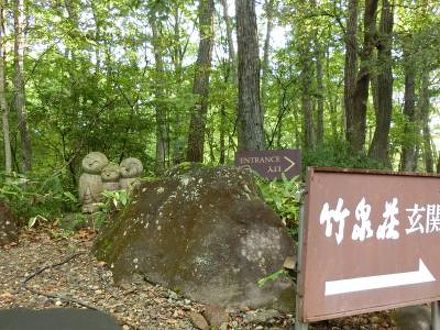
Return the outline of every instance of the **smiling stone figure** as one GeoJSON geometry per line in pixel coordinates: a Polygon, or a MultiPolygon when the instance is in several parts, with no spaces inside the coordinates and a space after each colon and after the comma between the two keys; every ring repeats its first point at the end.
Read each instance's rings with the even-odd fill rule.
{"type": "Polygon", "coordinates": [[[130,157],[123,160],[120,165],[120,169],[121,177],[119,182],[121,189],[127,189],[129,190],[139,183],[140,179],[139,178],[143,171],[143,167],[142,163],[138,158],[130,157]]]}
{"type": "Polygon", "coordinates": [[[101,176],[101,171],[109,162],[107,158],[103,153],[97,152],[91,152],[86,155],[82,162],[82,166],[84,173],[80,176],[79,183],[79,199],[82,205],[82,213],[92,213],[96,211],[97,207],[96,203],[100,201],[103,187],[101,176]]]}

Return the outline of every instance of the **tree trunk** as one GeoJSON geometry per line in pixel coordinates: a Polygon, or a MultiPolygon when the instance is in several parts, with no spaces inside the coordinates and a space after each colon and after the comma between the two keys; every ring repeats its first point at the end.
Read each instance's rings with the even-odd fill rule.
{"type": "Polygon", "coordinates": [[[265,148],[264,137],[264,123],[260,101],[260,76],[259,53],[257,26],[254,0],[236,0],[237,37],[238,45],[238,66],[239,112],[238,110],[239,125],[238,144],[239,150],[262,150],[265,148]]]}
{"type": "Polygon", "coordinates": [[[323,76],[322,57],[322,53],[320,42],[316,36],[315,41],[315,49],[316,65],[317,99],[316,134],[316,146],[322,146],[324,139],[324,91],[323,76]]]}
{"type": "Polygon", "coordinates": [[[161,38],[160,29],[161,31],[160,21],[153,16],[150,16],[150,24],[152,31],[152,40],[155,63],[155,69],[153,81],[154,99],[154,103],[156,111],[155,115],[156,125],[156,145],[155,174],[161,174],[165,170],[166,164],[166,156],[168,152],[167,133],[166,118],[167,114],[166,107],[164,103],[165,94],[163,85],[164,73],[165,74],[163,57],[164,49],[161,38]]]}
{"type": "Polygon", "coordinates": [[[213,20],[214,6],[214,0],[200,0],[199,5],[199,23],[200,39],[197,62],[196,63],[196,71],[193,86],[193,92],[197,98],[195,106],[191,114],[187,150],[187,161],[198,162],[203,162],[206,122],[206,116],[208,108],[209,82],[214,34],[213,20]]]}
{"type": "MultiPolygon", "coordinates": [[[[296,32],[295,37],[299,54],[299,63],[300,73],[299,77],[301,97],[301,104],[303,115],[303,129],[304,135],[303,146],[306,151],[314,148],[315,142],[313,116],[314,105],[313,102],[313,81],[315,77],[314,75],[313,58],[313,42],[317,32],[310,32],[305,28],[307,21],[302,24],[300,24],[296,32]]],[[[308,1],[298,5],[297,10],[300,12],[306,12],[312,9],[315,1],[308,1]]]]}
{"type": "Polygon", "coordinates": [[[370,157],[379,161],[385,164],[389,164],[389,157],[388,153],[389,141],[389,135],[393,104],[392,100],[393,88],[392,61],[392,37],[394,18],[393,20],[394,10],[394,4],[391,4],[389,0],[383,0],[380,27],[379,40],[377,44],[378,52],[378,63],[380,70],[377,80],[377,97],[376,120],[375,130],[369,154],[370,157]]]}
{"type": "Polygon", "coordinates": [[[422,73],[422,75],[419,98],[419,110],[422,118],[423,140],[423,151],[425,163],[425,168],[426,172],[431,173],[434,171],[433,166],[432,148],[431,141],[431,136],[429,123],[430,115],[430,106],[429,83],[429,71],[422,73]]]}
{"type": "Polygon", "coordinates": [[[358,17],[358,0],[350,0],[348,4],[348,15],[345,39],[345,48],[344,81],[344,106],[346,122],[346,139],[348,142],[353,141],[354,131],[354,96],[356,85],[356,76],[358,64],[358,44],[357,39],[358,17]]]}
{"type": "Polygon", "coordinates": [[[3,138],[5,158],[5,174],[8,175],[12,173],[12,158],[10,137],[9,120],[9,106],[7,102],[6,96],[5,71],[6,64],[5,57],[6,56],[5,51],[6,48],[4,38],[5,34],[4,21],[4,13],[3,2],[0,8],[0,106],[2,110],[2,118],[3,138]]]}
{"type": "Polygon", "coordinates": [[[266,20],[267,18],[266,27],[266,32],[263,49],[263,55],[261,77],[262,84],[261,93],[261,104],[263,116],[267,105],[267,99],[266,95],[269,67],[270,40],[273,27],[273,16],[275,9],[275,0],[266,0],[265,4],[266,20]]]}
{"type": "MultiPolygon", "coordinates": [[[[404,140],[402,144],[402,151],[400,165],[400,171],[416,171],[416,139],[418,128],[415,112],[416,90],[415,92],[416,80],[416,62],[409,50],[404,46],[403,50],[404,60],[405,80],[404,103],[403,113],[405,117],[404,136],[404,140]]],[[[413,40],[409,40],[412,46],[413,40]]]]}
{"type": "Polygon", "coordinates": [[[309,42],[306,46],[303,46],[301,50],[300,61],[301,71],[300,75],[301,87],[301,103],[303,115],[303,125],[304,139],[303,144],[305,150],[310,150],[314,148],[313,112],[312,91],[312,74],[313,76],[312,68],[311,53],[308,51],[310,44],[309,42]]]}
{"type": "Polygon", "coordinates": [[[373,52],[375,44],[374,40],[376,32],[376,13],[378,4],[378,0],[366,0],[364,18],[364,35],[363,46],[360,58],[360,67],[357,76],[355,90],[354,88],[353,100],[349,102],[352,106],[352,108],[348,108],[347,119],[347,123],[348,141],[353,152],[358,153],[362,153],[364,150],[366,135],[366,118],[370,79],[371,73],[371,67],[373,52]]]}
{"type": "Polygon", "coordinates": [[[22,169],[24,173],[31,171],[32,167],[32,163],[31,158],[32,158],[30,134],[29,134],[27,122],[27,115],[25,105],[25,93],[24,70],[25,35],[25,13],[24,0],[15,0],[14,17],[14,31],[15,35],[14,50],[14,100],[16,111],[18,116],[22,150],[23,164],[22,169]]]}
{"type": "Polygon", "coordinates": [[[228,13],[229,8],[228,7],[228,0],[221,0],[221,1],[223,8],[223,16],[225,21],[226,27],[228,47],[229,58],[231,63],[232,69],[232,76],[231,74],[232,80],[236,83],[237,83],[236,60],[236,56],[233,39],[232,34],[233,27],[233,23],[231,18],[228,13]]]}
{"type": "MultiPolygon", "coordinates": [[[[182,34],[181,15],[181,4],[178,2],[172,2],[173,26],[173,41],[171,47],[170,45],[172,55],[171,58],[173,65],[176,84],[176,88],[179,89],[183,88],[183,62],[187,47],[187,43],[182,40],[183,32],[182,34]]],[[[187,128],[182,111],[175,111],[173,116],[174,120],[168,123],[170,127],[172,123],[172,128],[168,127],[168,134],[171,135],[170,140],[170,145],[168,149],[171,149],[172,160],[173,164],[179,164],[185,160],[185,149],[187,141],[183,131],[187,128]]]]}

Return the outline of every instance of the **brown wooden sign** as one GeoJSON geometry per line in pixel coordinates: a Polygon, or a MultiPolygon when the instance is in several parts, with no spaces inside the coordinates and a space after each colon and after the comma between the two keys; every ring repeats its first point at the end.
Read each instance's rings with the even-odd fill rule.
{"type": "Polygon", "coordinates": [[[316,168],[308,170],[307,194],[303,228],[302,261],[299,279],[298,294],[300,298],[299,313],[302,322],[315,321],[440,300],[440,176],[408,174],[396,174],[366,171],[340,171],[334,169],[316,168]]]}
{"type": "Polygon", "coordinates": [[[299,150],[272,150],[270,151],[254,151],[240,152],[236,153],[235,164],[238,167],[248,167],[255,171],[263,177],[271,180],[274,179],[281,179],[283,174],[289,179],[301,173],[301,154],[299,150]]]}

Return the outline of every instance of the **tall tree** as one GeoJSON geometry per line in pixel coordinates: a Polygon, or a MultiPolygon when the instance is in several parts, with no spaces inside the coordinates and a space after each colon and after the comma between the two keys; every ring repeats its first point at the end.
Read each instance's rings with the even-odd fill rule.
{"type": "Polygon", "coordinates": [[[196,68],[193,86],[193,92],[197,98],[195,107],[191,113],[187,150],[187,160],[194,162],[203,162],[204,145],[205,139],[206,116],[208,108],[209,84],[211,65],[212,50],[214,38],[213,24],[214,4],[214,0],[199,0],[199,24],[200,38],[196,68]]]}
{"type": "Polygon", "coordinates": [[[166,157],[168,152],[167,129],[166,121],[167,117],[167,110],[164,99],[165,97],[165,93],[163,84],[163,80],[165,76],[164,51],[163,41],[161,37],[162,23],[159,18],[156,17],[156,12],[152,10],[149,16],[149,21],[152,32],[152,40],[155,63],[155,69],[153,75],[154,104],[155,110],[156,132],[155,164],[155,172],[160,175],[164,170],[166,166],[166,157]]]}
{"type": "Polygon", "coordinates": [[[257,25],[254,0],[236,0],[235,4],[236,8],[238,54],[238,89],[239,101],[238,118],[239,122],[238,139],[238,146],[239,150],[262,150],[265,148],[264,135],[264,123],[260,100],[260,74],[259,51],[257,25]]]}
{"type": "Polygon", "coordinates": [[[263,113],[264,114],[266,106],[267,87],[269,78],[268,76],[270,67],[269,62],[270,48],[270,44],[271,36],[274,25],[274,14],[278,5],[277,1],[273,0],[265,0],[266,25],[266,30],[263,49],[263,57],[261,65],[261,105],[263,113]]]}
{"type": "Polygon", "coordinates": [[[394,0],[383,0],[382,3],[379,37],[376,43],[379,71],[376,82],[377,86],[377,107],[375,108],[376,118],[376,125],[373,138],[369,152],[369,156],[385,164],[389,164],[388,148],[389,146],[389,133],[390,129],[393,104],[392,98],[393,94],[392,54],[394,14],[394,0]]]}
{"type": "Polygon", "coordinates": [[[413,41],[413,35],[411,34],[404,40],[403,49],[404,83],[404,105],[403,112],[405,120],[404,127],[404,140],[402,144],[402,151],[400,163],[400,171],[416,171],[416,150],[417,124],[417,119],[415,106],[416,102],[416,76],[417,68],[416,59],[412,51],[413,41]]]}
{"type": "Polygon", "coordinates": [[[431,135],[429,117],[430,119],[430,106],[431,108],[430,99],[430,83],[429,78],[430,70],[426,65],[422,72],[421,80],[418,105],[420,114],[422,121],[423,148],[423,155],[425,163],[425,170],[429,173],[433,173],[434,169],[433,160],[431,135]]]}
{"type": "MultiPolygon", "coordinates": [[[[237,79],[237,67],[236,54],[232,35],[233,27],[233,21],[229,14],[228,0],[221,0],[222,8],[222,15],[226,28],[226,45],[224,46],[227,50],[228,55],[228,59],[224,66],[225,67],[224,74],[224,83],[233,86],[234,92],[238,84],[237,79]]],[[[227,115],[227,109],[226,102],[222,102],[219,113],[220,117],[219,134],[219,150],[220,154],[219,159],[219,164],[224,164],[226,160],[226,156],[227,146],[226,142],[228,122],[227,115]]],[[[234,93],[234,109],[237,109],[237,100],[235,99],[236,95],[234,93]]]]}
{"type": "Polygon", "coordinates": [[[9,118],[9,106],[7,102],[6,95],[5,64],[6,63],[5,59],[6,55],[5,38],[4,10],[3,2],[2,0],[0,7],[0,106],[2,110],[2,117],[3,139],[5,158],[5,172],[8,176],[12,171],[12,158],[10,137],[9,118]]]}
{"type": "Polygon", "coordinates": [[[15,36],[14,43],[14,102],[16,111],[18,116],[22,150],[23,164],[22,168],[25,173],[30,171],[32,168],[32,155],[30,134],[28,128],[26,107],[25,106],[25,91],[24,68],[25,40],[25,9],[24,0],[14,0],[14,32],[15,36]]]}
{"type": "Polygon", "coordinates": [[[320,147],[323,143],[324,137],[324,97],[325,89],[323,79],[324,78],[322,60],[323,62],[323,55],[322,46],[319,39],[315,36],[314,44],[315,50],[316,70],[317,104],[316,129],[316,145],[320,147]]]}
{"type": "Polygon", "coordinates": [[[347,95],[353,99],[345,103],[350,106],[346,109],[347,133],[347,138],[353,152],[358,153],[363,152],[366,138],[366,119],[370,80],[372,69],[372,59],[374,54],[376,29],[376,13],[378,5],[378,0],[366,0],[365,3],[363,27],[363,45],[360,54],[360,66],[355,81],[355,85],[352,95],[347,95]]]}
{"type": "Polygon", "coordinates": [[[344,106],[346,122],[346,141],[352,141],[353,139],[355,126],[354,119],[354,96],[356,85],[356,77],[358,65],[358,44],[357,40],[358,18],[358,0],[349,0],[348,5],[348,16],[345,37],[345,54],[344,77],[344,106]]]}

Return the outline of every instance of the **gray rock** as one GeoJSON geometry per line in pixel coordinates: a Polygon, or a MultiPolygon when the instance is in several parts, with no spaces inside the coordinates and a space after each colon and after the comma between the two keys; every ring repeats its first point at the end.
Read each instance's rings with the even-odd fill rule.
{"type": "Polygon", "coordinates": [[[250,174],[234,168],[195,168],[186,171],[177,171],[165,179],[153,182],[146,182],[136,189],[133,197],[135,203],[112,219],[102,230],[94,246],[98,258],[104,260],[111,266],[116,281],[135,273],[143,274],[149,281],[163,285],[188,297],[206,303],[227,307],[234,306],[256,308],[273,308],[289,311],[294,311],[294,287],[292,279],[281,278],[260,288],[256,281],[282,268],[285,257],[295,254],[294,242],[276,214],[261,199],[259,190],[250,174]]]}
{"type": "Polygon", "coordinates": [[[411,306],[398,309],[392,313],[392,318],[396,324],[398,330],[431,330],[431,314],[430,307],[426,305],[420,305],[418,306],[411,306]]]}

